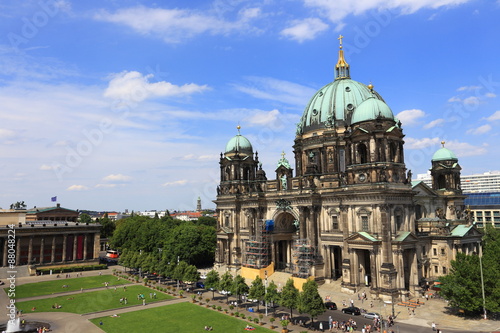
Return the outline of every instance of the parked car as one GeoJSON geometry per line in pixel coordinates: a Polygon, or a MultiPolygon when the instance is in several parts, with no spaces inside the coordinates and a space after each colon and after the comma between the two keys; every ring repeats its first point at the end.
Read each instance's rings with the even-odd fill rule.
{"type": "Polygon", "coordinates": [[[196,282],[196,288],[203,288],[204,290],[205,286],[203,282],[202,282],[196,282]]]}
{"type": "Polygon", "coordinates": [[[360,315],[361,313],[359,308],[351,306],[352,307],[343,308],[342,311],[343,313],[356,315],[360,315]]]}
{"type": "Polygon", "coordinates": [[[337,307],[336,303],[332,302],[325,302],[325,307],[330,310],[337,310],[337,307]]]}
{"type": "Polygon", "coordinates": [[[380,314],[373,312],[367,312],[369,313],[364,313],[362,316],[369,319],[381,318],[380,314]]]}

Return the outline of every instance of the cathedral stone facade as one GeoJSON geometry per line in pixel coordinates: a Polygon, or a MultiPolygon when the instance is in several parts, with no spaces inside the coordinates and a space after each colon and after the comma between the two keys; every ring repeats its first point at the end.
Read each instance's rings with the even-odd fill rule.
{"type": "Polygon", "coordinates": [[[481,235],[469,221],[460,186],[460,168],[457,157],[444,146],[433,155],[431,173],[434,180],[432,189],[420,182],[413,182],[404,162],[404,136],[402,126],[382,97],[371,84],[367,85],[350,79],[350,68],[344,57],[341,44],[334,80],[317,91],[308,104],[297,127],[294,148],[295,172],[283,153],[272,176],[267,176],[250,141],[239,133],[228,142],[220,160],[220,180],[215,201],[218,215],[216,265],[236,272],[243,268],[263,270],[270,274],[275,270],[288,272],[299,278],[315,278],[318,282],[341,279],[342,288],[351,293],[368,286],[373,295],[381,297],[408,295],[418,292],[422,283],[446,273],[458,251],[477,251],[481,235]]]}

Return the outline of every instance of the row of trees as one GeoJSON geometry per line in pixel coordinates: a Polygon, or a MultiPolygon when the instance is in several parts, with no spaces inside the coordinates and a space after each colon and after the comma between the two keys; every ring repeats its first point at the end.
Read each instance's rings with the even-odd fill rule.
{"type": "Polygon", "coordinates": [[[449,301],[452,306],[465,310],[469,314],[475,314],[483,312],[482,284],[481,277],[481,263],[484,283],[485,308],[490,312],[500,312],[500,255],[500,230],[494,228],[490,226],[485,229],[485,234],[483,238],[483,251],[481,259],[478,254],[467,255],[463,253],[457,253],[457,259],[451,262],[451,266],[450,273],[440,279],[441,283],[441,293],[443,297],[449,301]]]}
{"type": "Polygon", "coordinates": [[[211,289],[213,293],[217,290],[225,292],[228,301],[229,294],[235,295],[238,300],[241,300],[241,296],[247,294],[247,298],[258,301],[257,305],[258,309],[261,302],[265,302],[272,305],[278,304],[290,310],[290,318],[292,318],[294,309],[298,309],[299,313],[304,313],[309,315],[312,321],[326,310],[324,303],[318,291],[318,284],[313,280],[308,280],[303,286],[300,292],[294,285],[293,279],[289,279],[281,291],[272,280],[266,288],[264,281],[258,276],[253,281],[250,286],[247,285],[244,278],[239,275],[233,277],[228,271],[221,276],[216,271],[212,270],[207,275],[205,282],[205,287],[211,289]]]}
{"type": "Polygon", "coordinates": [[[110,240],[111,247],[120,251],[122,255],[126,253],[125,263],[127,267],[140,268],[145,271],[154,272],[165,272],[168,264],[183,261],[198,267],[207,267],[213,265],[216,245],[215,219],[208,217],[202,217],[193,222],[176,220],[169,216],[151,218],[144,216],[132,216],[116,222],[116,228],[110,240]]]}

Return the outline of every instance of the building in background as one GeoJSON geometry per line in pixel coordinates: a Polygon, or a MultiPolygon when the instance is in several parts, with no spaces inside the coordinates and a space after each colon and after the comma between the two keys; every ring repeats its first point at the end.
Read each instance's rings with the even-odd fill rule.
{"type": "Polygon", "coordinates": [[[97,262],[99,257],[100,229],[100,224],[82,224],[78,222],[79,212],[62,207],[58,204],[53,207],[41,207],[24,210],[0,210],[0,247],[2,251],[0,258],[0,267],[7,267],[8,241],[8,226],[13,224],[15,228],[16,252],[16,266],[30,265],[34,268],[50,265],[79,263],[86,262],[97,262]]]}

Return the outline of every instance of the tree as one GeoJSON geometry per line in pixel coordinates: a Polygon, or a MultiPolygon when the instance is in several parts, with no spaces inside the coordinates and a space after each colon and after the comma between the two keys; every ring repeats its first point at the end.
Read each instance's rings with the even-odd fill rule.
{"type": "Polygon", "coordinates": [[[317,282],[313,280],[308,280],[303,286],[303,290],[300,294],[299,301],[299,311],[302,313],[306,313],[310,315],[312,324],[314,319],[326,311],[325,305],[324,305],[322,297],[319,295],[317,282]]]}
{"type": "Polygon", "coordinates": [[[440,278],[441,284],[441,292],[444,298],[449,300],[451,306],[458,307],[469,312],[477,312],[482,308],[481,287],[480,272],[479,257],[476,255],[468,255],[458,252],[456,259],[451,262],[451,268],[449,274],[440,278]]]}
{"type": "Polygon", "coordinates": [[[273,308],[274,308],[274,303],[279,303],[280,294],[278,293],[278,289],[276,283],[275,285],[274,281],[271,281],[268,286],[267,289],[267,291],[264,298],[267,303],[270,303],[273,308]]]}
{"type": "Polygon", "coordinates": [[[200,273],[199,273],[197,268],[193,265],[189,265],[185,270],[183,280],[195,283],[196,282],[200,279],[200,273]]]}
{"type": "Polygon", "coordinates": [[[291,279],[288,279],[285,285],[282,290],[280,297],[280,305],[290,309],[290,318],[292,318],[293,314],[293,309],[296,309],[298,305],[299,293],[298,289],[294,286],[293,278],[289,278],[291,279]]]}
{"type": "Polygon", "coordinates": [[[212,227],[216,227],[217,221],[215,218],[206,216],[202,216],[198,218],[197,223],[199,225],[203,225],[212,227]]]}
{"type": "Polygon", "coordinates": [[[240,300],[240,295],[244,294],[248,292],[249,288],[245,281],[245,278],[240,275],[238,275],[233,279],[233,283],[231,287],[231,292],[236,295],[237,299],[240,300]]]}
{"type": "Polygon", "coordinates": [[[254,299],[258,300],[257,309],[258,312],[259,310],[259,306],[262,301],[263,300],[266,293],[265,287],[262,280],[259,276],[257,276],[252,283],[249,289],[248,294],[248,298],[254,299]]]}
{"type": "Polygon", "coordinates": [[[104,217],[99,221],[101,225],[101,238],[111,238],[116,228],[115,222],[109,219],[108,215],[109,214],[105,213],[104,217]]]}
{"type": "Polygon", "coordinates": [[[90,217],[91,216],[85,213],[83,213],[79,215],[79,219],[81,223],[87,224],[88,223],[92,223],[92,218],[90,217]]]}
{"type": "MultiPolygon", "coordinates": [[[[481,286],[481,275],[479,254],[467,255],[463,253],[457,253],[456,259],[451,262],[450,274],[440,278],[441,283],[441,292],[444,298],[448,300],[451,305],[459,308],[465,310],[467,314],[477,314],[482,312],[483,308],[483,302],[481,286]]],[[[485,234],[483,238],[482,263],[484,281],[485,299],[485,307],[487,311],[494,312],[500,311],[500,278],[500,260],[498,260],[498,254],[500,251],[500,231],[489,226],[485,230],[485,234]]]]}
{"type": "Polygon", "coordinates": [[[226,294],[227,301],[228,303],[228,299],[230,292],[231,294],[231,290],[233,282],[233,277],[229,272],[225,272],[221,277],[219,284],[219,288],[220,290],[225,292],[226,294]]]}
{"type": "Polygon", "coordinates": [[[209,272],[208,271],[205,281],[205,287],[212,291],[213,295],[212,296],[212,300],[214,297],[215,288],[216,289],[219,287],[220,279],[218,271],[212,270],[209,272]]]}
{"type": "Polygon", "coordinates": [[[184,261],[180,261],[176,266],[173,272],[172,277],[179,282],[180,281],[184,278],[184,275],[189,265],[184,261]]]}

